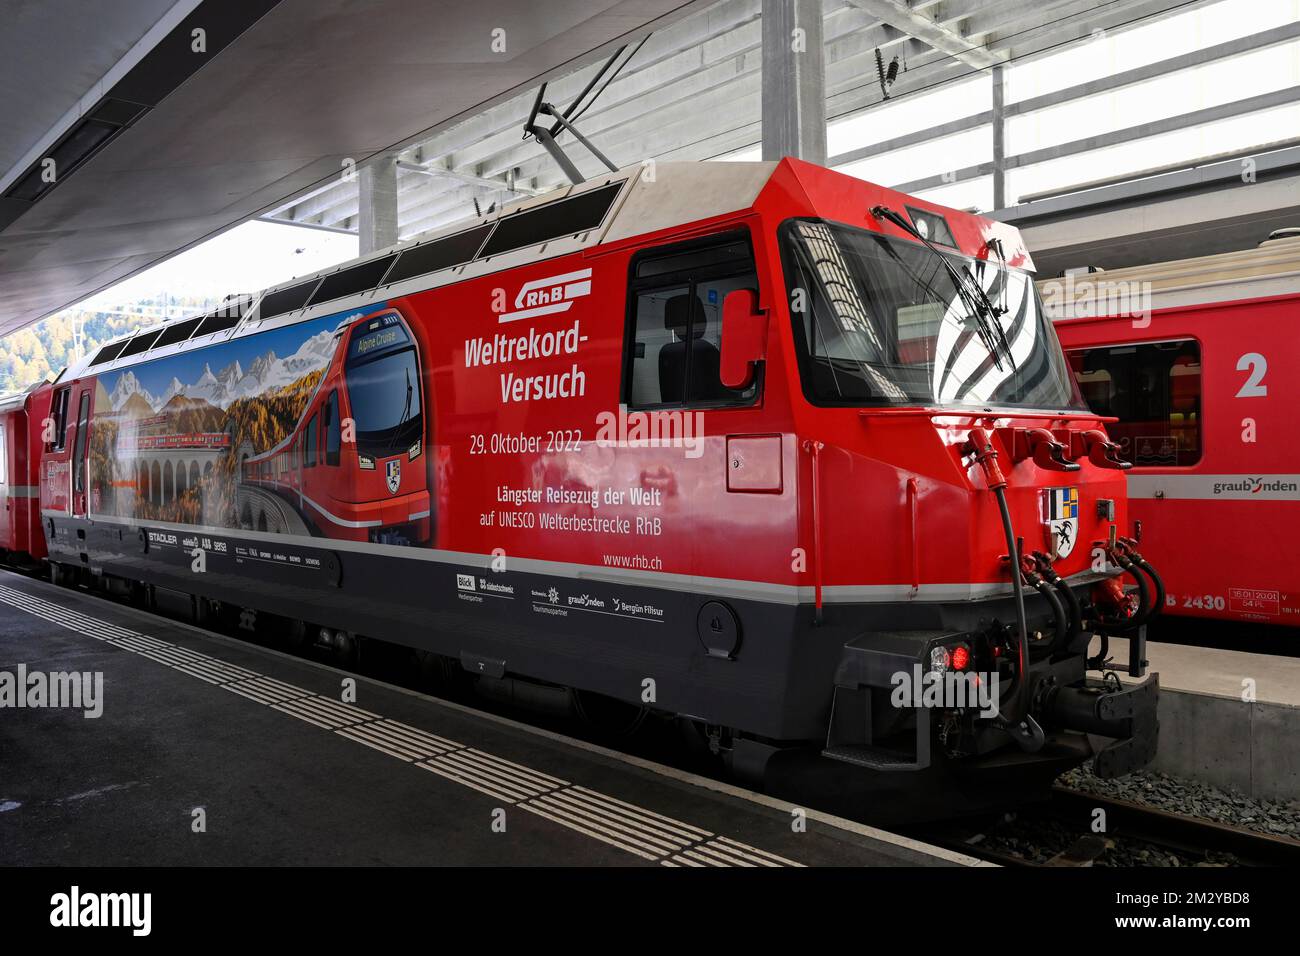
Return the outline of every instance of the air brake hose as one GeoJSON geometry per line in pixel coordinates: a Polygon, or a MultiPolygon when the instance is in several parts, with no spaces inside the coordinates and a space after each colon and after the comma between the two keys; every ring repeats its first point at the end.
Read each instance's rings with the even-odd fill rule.
{"type": "Polygon", "coordinates": [[[1134,563],[1150,577],[1155,588],[1152,606],[1144,623],[1159,614],[1165,606],[1166,598],[1166,590],[1162,579],[1152,565],[1139,557],[1134,563]]]}
{"type": "Polygon", "coordinates": [[[1154,611],[1151,590],[1146,578],[1136,562],[1127,554],[1126,550],[1116,549],[1115,558],[1118,565],[1131,575],[1138,585],[1139,605],[1137,610],[1129,621],[1125,623],[1124,630],[1129,631],[1146,624],[1153,615],[1154,611]]]}
{"type": "Polygon", "coordinates": [[[1087,667],[1094,669],[1101,670],[1105,668],[1109,655],[1109,635],[1103,630],[1098,633],[1099,643],[1099,650],[1097,655],[1087,661],[1087,667]]]}
{"type": "Polygon", "coordinates": [[[1151,614],[1151,595],[1145,576],[1135,563],[1117,547],[1111,554],[1111,558],[1118,566],[1132,577],[1138,585],[1139,605],[1133,616],[1126,620],[1099,617],[1099,622],[1109,629],[1122,632],[1131,630],[1146,623],[1151,614]]]}
{"type": "Polygon", "coordinates": [[[1152,618],[1161,612],[1165,606],[1166,598],[1166,590],[1162,579],[1151,564],[1134,547],[1137,542],[1123,537],[1120,542],[1124,547],[1130,560],[1151,579],[1154,590],[1154,594],[1151,607],[1146,618],[1142,623],[1146,623],[1152,618]]]}
{"type": "Polygon", "coordinates": [[[1028,712],[1028,668],[1029,662],[1028,629],[1020,576],[1020,554],[1005,493],[1007,482],[997,463],[998,454],[987,431],[976,425],[970,431],[968,437],[968,450],[972,451],[984,472],[986,480],[998,503],[1006,543],[1018,630],[1018,666],[1016,683],[1008,711],[1000,713],[1001,721],[1010,727],[1015,727],[1025,722],[1028,712]]]}
{"type": "Polygon", "coordinates": [[[1054,635],[1048,646],[1049,652],[1053,653],[1068,643],[1070,623],[1055,586],[1036,572],[1027,568],[1024,571],[1025,580],[1047,600],[1053,612],[1054,628],[1054,635]]]}
{"type": "Polygon", "coordinates": [[[1003,483],[992,488],[998,504],[1012,570],[1011,577],[1019,635],[1017,679],[1009,712],[1001,715],[1007,724],[1018,724],[1023,720],[1027,709],[1027,672],[1029,656],[1028,649],[1028,629],[1019,572],[1019,554],[1003,483]]]}
{"type": "Polygon", "coordinates": [[[1041,576],[1056,588],[1064,608],[1069,612],[1068,641],[1081,634],[1083,626],[1081,605],[1073,590],[1064,579],[1055,570],[1050,561],[1044,553],[1037,551],[1033,554],[1041,576]]]}

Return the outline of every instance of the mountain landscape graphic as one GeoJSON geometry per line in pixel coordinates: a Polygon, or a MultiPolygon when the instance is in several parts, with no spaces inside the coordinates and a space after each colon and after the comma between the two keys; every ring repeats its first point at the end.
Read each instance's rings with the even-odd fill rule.
{"type": "Polygon", "coordinates": [[[123,417],[137,418],[188,407],[174,403],[179,398],[194,403],[202,403],[224,410],[240,398],[251,398],[294,383],[304,376],[324,367],[332,355],[334,343],[331,331],[322,331],[306,339],[292,355],[281,359],[271,349],[251,361],[246,370],[237,359],[215,372],[207,362],[202,371],[194,381],[186,383],[173,376],[167,388],[159,395],[151,394],[131,369],[123,370],[108,397],[113,410],[123,417]]]}

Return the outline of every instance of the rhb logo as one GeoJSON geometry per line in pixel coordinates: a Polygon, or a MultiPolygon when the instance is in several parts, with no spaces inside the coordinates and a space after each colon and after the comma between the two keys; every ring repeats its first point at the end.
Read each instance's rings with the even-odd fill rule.
{"type": "Polygon", "coordinates": [[[513,302],[514,310],[500,314],[498,322],[502,323],[568,311],[576,299],[589,295],[592,290],[592,269],[588,268],[528,282],[522,285],[513,302]]]}
{"type": "Polygon", "coordinates": [[[400,486],[401,472],[401,459],[394,459],[387,462],[385,466],[385,472],[387,487],[391,494],[396,494],[400,486]]]}

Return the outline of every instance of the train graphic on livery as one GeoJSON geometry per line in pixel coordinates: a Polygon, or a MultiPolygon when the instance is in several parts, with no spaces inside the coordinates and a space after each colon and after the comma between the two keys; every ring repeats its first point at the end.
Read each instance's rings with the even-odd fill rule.
{"type": "Polygon", "coordinates": [[[1129,514],[1128,463],[1106,432],[1112,421],[1087,406],[1032,280],[1033,262],[1016,228],[788,158],[778,163],[660,163],[652,180],[635,168],[592,179],[110,344],[58,379],[0,403],[10,488],[24,488],[23,509],[9,512],[8,549],[46,563],[55,581],[128,594],[187,594],[199,619],[251,610],[293,635],[352,649],[371,640],[407,646],[441,675],[461,674],[484,691],[630,727],[649,719],[674,722],[741,778],[779,793],[813,789],[847,811],[880,819],[935,816],[1041,797],[1060,772],[1088,761],[1105,776],[1146,765],[1156,750],[1158,682],[1141,660],[1143,626],[1164,604],[1162,583],[1129,514]],[[1108,659],[1106,635],[1133,636],[1128,663],[1108,659]],[[922,694],[920,684],[979,691],[970,700],[922,694]]]}

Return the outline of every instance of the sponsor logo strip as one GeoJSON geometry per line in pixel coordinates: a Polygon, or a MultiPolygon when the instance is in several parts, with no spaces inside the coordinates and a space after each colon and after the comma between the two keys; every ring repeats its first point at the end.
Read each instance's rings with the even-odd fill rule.
{"type": "Polygon", "coordinates": [[[146,635],[0,585],[0,602],[57,625],[146,658],[440,776],[445,779],[516,806],[556,824],[646,860],[666,866],[802,866],[796,862],[514,762],[201,653],[146,635]]]}

